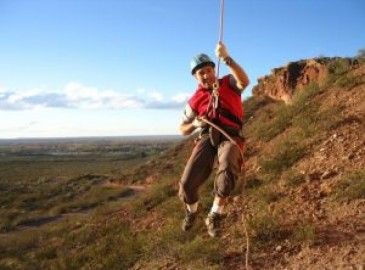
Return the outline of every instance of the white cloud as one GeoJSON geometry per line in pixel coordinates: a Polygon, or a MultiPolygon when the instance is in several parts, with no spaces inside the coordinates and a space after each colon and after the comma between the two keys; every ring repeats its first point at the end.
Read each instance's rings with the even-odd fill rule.
{"type": "Polygon", "coordinates": [[[156,91],[154,91],[150,93],[147,95],[153,99],[153,100],[161,102],[163,101],[163,95],[160,93],[156,91]]]}
{"type": "Polygon", "coordinates": [[[187,101],[191,95],[191,92],[190,94],[188,93],[180,93],[176,95],[171,99],[174,101],[178,103],[183,103],[187,102],[187,101]]]}
{"type": "Polygon", "coordinates": [[[5,91],[6,93],[6,88],[4,86],[0,85],[0,98],[3,94],[4,96],[5,91]]]}
{"type": "Polygon", "coordinates": [[[94,110],[103,109],[144,109],[148,108],[161,109],[172,109],[181,108],[182,103],[186,101],[186,94],[180,94],[167,100],[158,90],[137,89],[135,94],[126,94],[113,90],[101,90],[95,87],[86,86],[77,82],[70,82],[60,91],[53,91],[37,88],[21,91],[12,92],[2,88],[0,94],[0,110],[27,110],[37,108],[63,108],[86,109],[94,110]]]}

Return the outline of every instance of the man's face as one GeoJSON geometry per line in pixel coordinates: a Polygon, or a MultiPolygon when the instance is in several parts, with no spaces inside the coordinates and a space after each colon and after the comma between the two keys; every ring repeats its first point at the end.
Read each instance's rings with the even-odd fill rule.
{"type": "Polygon", "coordinates": [[[213,88],[213,85],[216,81],[215,75],[215,71],[213,67],[211,66],[206,66],[196,71],[194,75],[195,77],[204,88],[209,89],[213,88]]]}

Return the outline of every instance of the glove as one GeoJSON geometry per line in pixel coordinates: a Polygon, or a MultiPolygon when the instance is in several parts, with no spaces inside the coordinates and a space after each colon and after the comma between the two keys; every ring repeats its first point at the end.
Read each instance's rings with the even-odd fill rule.
{"type": "Polygon", "coordinates": [[[227,50],[225,45],[221,42],[219,42],[216,47],[216,48],[215,52],[217,57],[222,60],[227,59],[225,58],[229,57],[229,54],[227,50]]]}
{"type": "Polygon", "coordinates": [[[195,118],[193,122],[192,121],[192,125],[196,128],[201,128],[205,126],[206,124],[206,123],[198,118],[195,118]]]}

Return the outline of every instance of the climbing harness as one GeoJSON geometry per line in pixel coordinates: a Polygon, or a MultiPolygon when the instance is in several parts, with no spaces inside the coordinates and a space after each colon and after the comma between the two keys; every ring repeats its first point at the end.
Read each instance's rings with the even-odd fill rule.
{"type": "Polygon", "coordinates": [[[225,131],[217,125],[205,118],[202,118],[201,121],[206,122],[204,123],[208,124],[220,132],[233,144],[238,147],[240,151],[241,159],[244,160],[244,155],[243,151],[237,142],[225,131]]]}

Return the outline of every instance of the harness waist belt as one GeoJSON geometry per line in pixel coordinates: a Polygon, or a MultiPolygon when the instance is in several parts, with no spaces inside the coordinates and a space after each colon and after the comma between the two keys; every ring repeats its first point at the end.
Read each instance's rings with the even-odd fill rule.
{"type": "Polygon", "coordinates": [[[236,116],[226,109],[220,108],[218,108],[218,113],[225,117],[226,118],[237,124],[241,127],[243,126],[243,123],[241,119],[236,116]]]}

